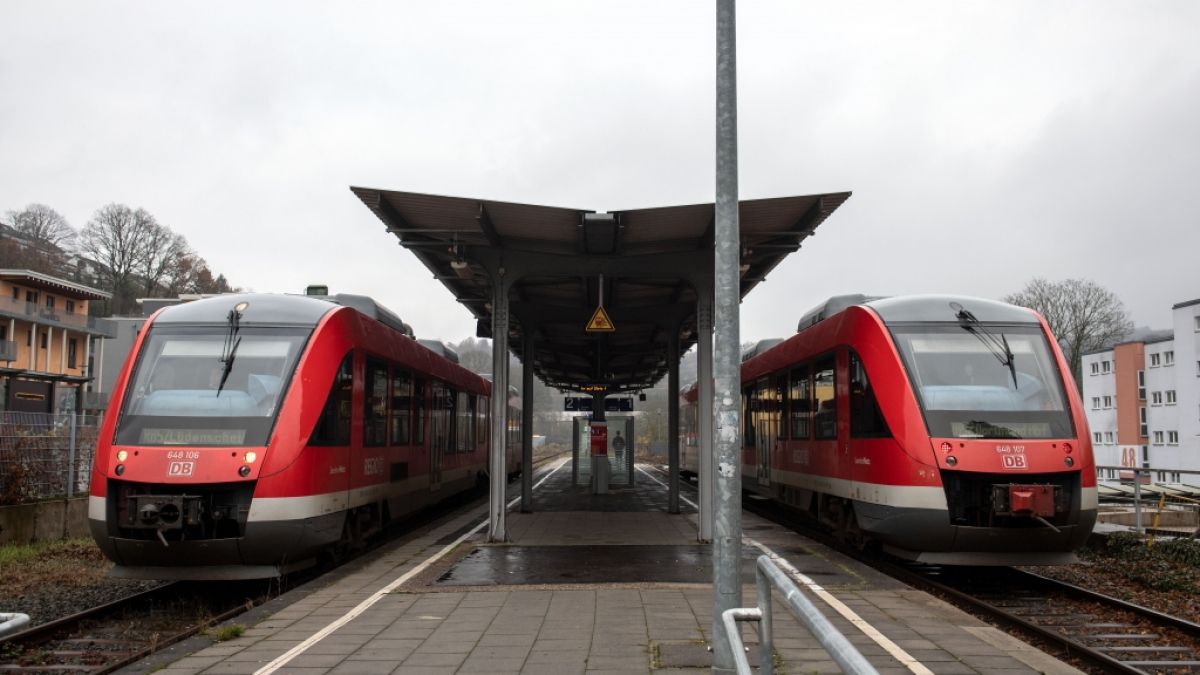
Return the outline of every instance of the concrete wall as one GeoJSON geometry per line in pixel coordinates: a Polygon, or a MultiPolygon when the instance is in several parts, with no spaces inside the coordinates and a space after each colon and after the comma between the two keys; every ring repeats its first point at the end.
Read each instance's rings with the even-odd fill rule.
{"type": "Polygon", "coordinates": [[[90,536],[87,521],[87,505],[88,497],[84,496],[67,500],[57,500],[10,506],[0,506],[0,545],[24,545],[37,542],[52,541],[67,538],[78,538],[90,536]]]}

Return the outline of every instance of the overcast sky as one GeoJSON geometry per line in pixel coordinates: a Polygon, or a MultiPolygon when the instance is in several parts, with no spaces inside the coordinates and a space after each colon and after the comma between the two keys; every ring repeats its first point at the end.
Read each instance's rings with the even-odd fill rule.
{"type": "MultiPolygon", "coordinates": [[[[40,201],[58,210],[78,229],[110,201],[143,207],[177,232],[234,284],[254,291],[299,292],[310,282],[374,296],[413,325],[419,336],[458,340],[474,333],[473,319],[347,188],[352,185],[608,211],[712,201],[714,193],[715,11],[713,2],[93,3],[6,0],[0,8],[0,213],[40,201]]],[[[833,294],[948,292],[996,298],[1018,290],[1032,277],[1092,279],[1121,296],[1136,323],[1168,328],[1171,304],[1200,297],[1200,2],[961,2],[944,3],[742,2],[738,8],[740,192],[744,199],[851,190],[855,195],[741,307],[743,340],[790,334],[802,312],[833,294]]]]}

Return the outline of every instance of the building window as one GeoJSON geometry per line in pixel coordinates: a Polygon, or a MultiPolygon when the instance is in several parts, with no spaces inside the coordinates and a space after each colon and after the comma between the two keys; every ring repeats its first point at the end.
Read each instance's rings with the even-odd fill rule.
{"type": "Polygon", "coordinates": [[[1164,363],[1166,366],[1170,366],[1174,364],[1174,350],[1170,350],[1163,353],[1164,359],[1164,363]]]}
{"type": "Polygon", "coordinates": [[[71,300],[66,300],[65,303],[65,310],[66,314],[74,314],[75,308],[75,303],[71,300]]]}
{"type": "Polygon", "coordinates": [[[26,302],[36,304],[39,298],[39,294],[35,291],[26,291],[26,302]]]}
{"type": "Polygon", "coordinates": [[[1165,401],[1167,405],[1176,405],[1176,390],[1166,390],[1166,399],[1165,401]]]}
{"type": "Polygon", "coordinates": [[[77,368],[77,340],[73,338],[68,341],[68,354],[67,361],[68,368],[77,368]]]}
{"type": "Polygon", "coordinates": [[[53,310],[55,307],[56,301],[54,297],[48,295],[45,300],[45,304],[48,309],[53,310]]]}
{"type": "Polygon", "coordinates": [[[1113,433],[1110,431],[1105,431],[1104,434],[1104,438],[1105,444],[1111,445],[1113,442],[1113,433]]]}
{"type": "Polygon", "coordinates": [[[1150,356],[1150,367],[1157,367],[1161,365],[1161,355],[1158,353],[1151,353],[1150,356]]]}
{"type": "Polygon", "coordinates": [[[1091,375],[1095,375],[1099,374],[1099,362],[1093,362],[1090,364],[1091,370],[1091,375]]]}
{"type": "Polygon", "coordinates": [[[1146,400],[1145,374],[1145,370],[1138,370],[1138,400],[1142,401],[1146,400]]]}
{"type": "Polygon", "coordinates": [[[1102,372],[1106,374],[1111,372],[1111,361],[1106,360],[1102,362],[1102,372]]]}
{"type": "Polygon", "coordinates": [[[1156,406],[1162,404],[1162,393],[1158,391],[1151,393],[1151,404],[1156,406]]]}
{"type": "Polygon", "coordinates": [[[1107,395],[1103,397],[1103,406],[1106,410],[1112,408],[1112,397],[1107,395]]]}
{"type": "Polygon", "coordinates": [[[1196,332],[1200,332],[1200,315],[1198,315],[1194,317],[1194,322],[1195,326],[1194,329],[1196,332]]]}
{"type": "Polygon", "coordinates": [[[11,290],[12,290],[12,300],[19,300],[20,294],[20,289],[14,286],[11,290]]]}
{"type": "Polygon", "coordinates": [[[1139,436],[1143,438],[1149,436],[1148,428],[1146,408],[1144,406],[1139,408],[1139,436]]]}
{"type": "Polygon", "coordinates": [[[1155,431],[1153,435],[1153,445],[1163,445],[1163,431],[1155,431]]]}
{"type": "Polygon", "coordinates": [[[1102,436],[1101,432],[1096,431],[1098,432],[1094,432],[1094,442],[1098,445],[1102,443],[1102,436]]]}
{"type": "Polygon", "coordinates": [[[1096,410],[1100,409],[1100,404],[1101,400],[1100,397],[1092,397],[1092,410],[1096,410]]]}
{"type": "Polygon", "coordinates": [[[1167,431],[1167,440],[1168,444],[1173,445],[1177,445],[1179,441],[1179,436],[1178,431],[1167,431]]]}
{"type": "Polygon", "coordinates": [[[48,346],[48,334],[43,332],[40,336],[40,347],[45,350],[48,346]]]}

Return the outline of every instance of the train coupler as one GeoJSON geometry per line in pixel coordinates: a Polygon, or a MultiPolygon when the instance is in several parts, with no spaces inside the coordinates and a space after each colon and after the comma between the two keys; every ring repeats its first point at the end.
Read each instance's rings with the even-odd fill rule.
{"type": "Polygon", "coordinates": [[[1063,499],[1061,487],[1047,484],[1005,484],[992,486],[992,507],[994,515],[1003,516],[1019,516],[1027,517],[1046,523],[1045,518],[1052,518],[1060,511],[1065,509],[1060,508],[1063,499]]]}

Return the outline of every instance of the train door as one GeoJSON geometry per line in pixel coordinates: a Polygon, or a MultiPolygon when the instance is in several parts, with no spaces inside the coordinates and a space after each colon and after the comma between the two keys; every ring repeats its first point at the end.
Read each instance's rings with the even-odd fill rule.
{"type": "Polygon", "coordinates": [[[778,440],[779,425],[778,421],[779,403],[776,389],[769,378],[760,378],[756,384],[755,396],[757,400],[755,426],[757,433],[755,449],[756,453],[756,475],[758,484],[765,486],[770,484],[770,454],[778,440]]]}
{"type": "Polygon", "coordinates": [[[439,490],[441,486],[444,457],[449,448],[452,424],[453,392],[443,382],[433,381],[431,388],[430,438],[429,478],[431,491],[439,490]]]}

